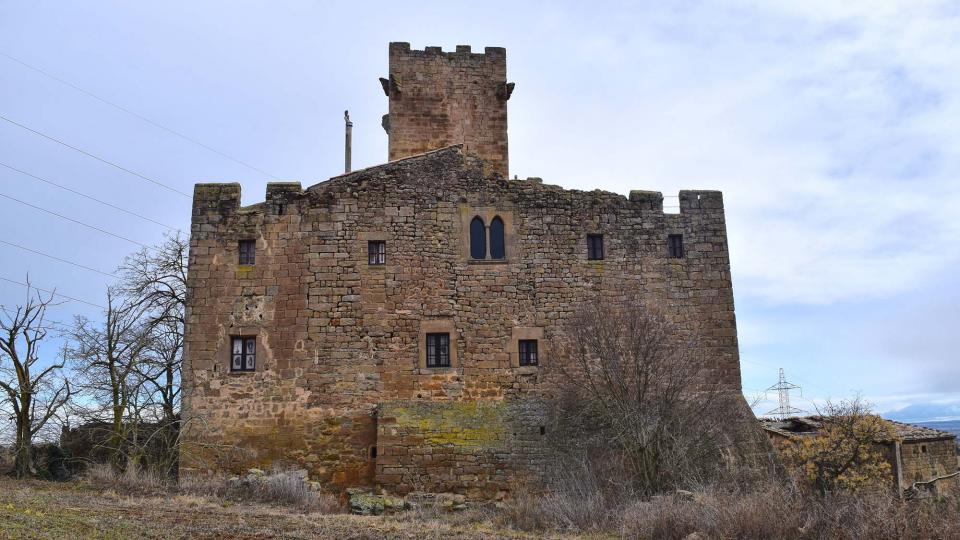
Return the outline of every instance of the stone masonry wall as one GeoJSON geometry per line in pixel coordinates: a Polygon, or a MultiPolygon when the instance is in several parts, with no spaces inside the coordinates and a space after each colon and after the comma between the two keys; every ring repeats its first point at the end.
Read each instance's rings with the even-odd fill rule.
{"type": "Polygon", "coordinates": [[[299,184],[269,184],[265,202],[241,208],[238,184],[203,184],[196,186],[192,227],[184,373],[185,467],[232,470],[284,461],[304,468],[331,489],[376,484],[396,492],[425,487],[488,496],[509,488],[509,481],[527,469],[537,470],[542,457],[539,404],[544,394],[541,368],[516,365],[516,338],[538,335],[542,367],[553,361],[551,347],[564,320],[583,302],[599,294],[614,294],[626,283],[641,290],[645,298],[670,313],[681,328],[700,331],[707,376],[739,396],[740,372],[722,197],[715,191],[681,191],[679,214],[664,214],[660,193],[636,191],[627,197],[607,192],[566,190],[534,180],[509,180],[485,175],[482,161],[452,147],[340,176],[301,191],[299,184]],[[507,258],[502,261],[471,261],[467,255],[468,223],[473,215],[501,215],[507,225],[507,258]],[[449,328],[455,359],[450,368],[427,368],[423,363],[424,332],[449,328]],[[230,336],[257,336],[257,365],[254,373],[232,373],[229,368],[230,336]],[[604,233],[605,260],[587,261],[586,234],[604,233]],[[367,265],[367,241],[386,240],[386,265],[367,265]],[[238,266],[238,240],[256,240],[256,264],[238,266]],[[668,259],[667,234],[683,234],[685,257],[668,259]]]}
{"type": "MultiPolygon", "coordinates": [[[[943,439],[941,440],[917,441],[906,441],[901,445],[902,477],[905,487],[915,482],[922,482],[953,473],[958,470],[958,462],[955,439],[943,439]]],[[[941,492],[960,493],[960,480],[954,478],[940,483],[936,486],[941,492]]]]}
{"type": "Polygon", "coordinates": [[[384,89],[389,97],[389,113],[383,123],[389,134],[389,159],[394,160],[457,144],[463,144],[465,150],[488,161],[491,172],[508,177],[507,104],[512,86],[508,88],[506,80],[506,52],[504,48],[487,47],[483,54],[472,53],[470,46],[458,46],[455,52],[442,52],[439,47],[428,47],[424,50],[411,50],[409,43],[391,43],[389,47],[389,78],[384,81],[384,89]]]}

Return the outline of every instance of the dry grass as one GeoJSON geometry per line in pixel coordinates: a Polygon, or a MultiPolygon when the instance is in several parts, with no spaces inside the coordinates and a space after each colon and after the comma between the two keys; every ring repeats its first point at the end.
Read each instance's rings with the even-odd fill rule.
{"type": "Polygon", "coordinates": [[[422,520],[409,516],[360,516],[303,511],[251,502],[237,502],[206,495],[168,494],[159,496],[125,495],[113,490],[96,488],[88,482],[70,482],[16,481],[0,477],[0,539],[14,538],[47,539],[71,538],[75,540],[98,539],[237,539],[270,538],[299,539],[332,538],[343,540],[363,539],[368,540],[393,539],[420,540],[482,540],[500,538],[526,539],[563,536],[556,534],[526,533],[497,528],[472,520],[461,525],[456,522],[462,515],[447,519],[439,514],[434,518],[424,515],[422,520]]]}
{"type": "Polygon", "coordinates": [[[693,493],[674,494],[643,499],[625,498],[615,499],[596,493],[585,500],[579,491],[556,492],[539,497],[521,494],[510,500],[502,516],[502,524],[530,531],[572,531],[614,534],[623,538],[681,539],[695,533],[707,538],[775,538],[779,539],[836,538],[903,538],[907,539],[960,538],[960,499],[902,501],[886,491],[867,493],[837,493],[824,496],[799,490],[791,486],[770,483],[753,487],[750,491],[715,489],[693,493]]]}
{"type": "Polygon", "coordinates": [[[174,489],[150,475],[114,474],[108,469],[92,468],[84,482],[59,483],[0,479],[0,538],[129,538],[261,538],[265,537],[406,538],[627,538],[681,539],[695,533],[699,538],[881,538],[960,538],[960,499],[901,501],[886,492],[829,494],[825,497],[785,482],[762,481],[747,486],[729,482],[722,487],[644,498],[600,488],[602,483],[571,473],[556,490],[543,495],[519,486],[513,497],[499,504],[470,504],[467,510],[454,512],[440,504],[421,504],[409,511],[390,516],[347,516],[334,497],[304,490],[303,482],[294,473],[269,473],[258,486],[240,489],[223,477],[190,478],[174,489]]]}
{"type": "Polygon", "coordinates": [[[224,476],[197,476],[182,478],[178,485],[172,484],[168,478],[150,471],[130,468],[120,473],[107,464],[92,464],[87,470],[84,477],[85,481],[97,489],[113,491],[122,495],[151,495],[174,494],[218,499],[232,503],[258,503],[279,506],[299,511],[330,514],[343,512],[343,508],[335,496],[312,491],[303,477],[287,470],[274,470],[252,482],[231,480],[224,476]]]}

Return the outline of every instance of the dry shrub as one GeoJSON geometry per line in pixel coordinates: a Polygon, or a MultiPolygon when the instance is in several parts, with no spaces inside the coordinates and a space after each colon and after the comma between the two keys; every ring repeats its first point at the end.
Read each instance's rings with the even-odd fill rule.
{"type": "Polygon", "coordinates": [[[211,476],[192,475],[181,478],[177,487],[170,483],[164,475],[129,467],[125,472],[119,472],[107,464],[93,464],[88,468],[85,478],[94,486],[102,490],[111,490],[123,495],[134,495],[159,494],[210,498],[240,503],[261,503],[290,508],[300,511],[330,514],[343,512],[342,506],[334,495],[312,491],[303,476],[294,471],[276,470],[250,481],[231,479],[221,475],[211,476]]]}
{"type": "Polygon", "coordinates": [[[602,481],[612,483],[605,487],[651,495],[694,486],[713,481],[722,470],[740,431],[758,430],[741,397],[724,390],[711,371],[697,328],[683,328],[674,323],[668,314],[625,292],[622,298],[603,298],[580,305],[564,326],[555,361],[549,365],[548,379],[555,390],[549,441],[562,460],[578,463],[588,459],[602,481]]]}
{"type": "Polygon", "coordinates": [[[123,471],[119,471],[108,463],[95,463],[88,466],[85,475],[85,479],[94,486],[100,489],[109,489],[125,495],[133,495],[156,494],[164,492],[171,488],[168,478],[152,471],[129,467],[123,471]]]}
{"type": "Polygon", "coordinates": [[[305,511],[319,510],[321,498],[317,492],[312,491],[303,477],[291,471],[274,471],[269,474],[249,480],[227,482],[226,496],[231,500],[243,502],[256,502],[289,507],[305,511]]]}
{"type": "Polygon", "coordinates": [[[837,492],[824,495],[793,484],[770,481],[754,485],[747,489],[715,487],[696,492],[679,492],[645,498],[622,495],[619,499],[595,493],[585,500],[582,488],[537,495],[532,492],[518,492],[505,506],[498,521],[503,525],[529,531],[570,531],[612,533],[624,538],[648,538],[681,539],[695,533],[707,538],[905,538],[910,539],[957,538],[960,530],[960,499],[910,501],[900,500],[888,491],[837,492]]]}

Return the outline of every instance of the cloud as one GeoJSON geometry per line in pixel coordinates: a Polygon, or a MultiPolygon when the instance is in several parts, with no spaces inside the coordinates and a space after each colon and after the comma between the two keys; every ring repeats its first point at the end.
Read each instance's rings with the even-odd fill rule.
{"type": "Polygon", "coordinates": [[[791,4],[746,2],[666,8],[645,8],[599,29],[587,29],[570,54],[580,77],[571,83],[579,92],[557,96],[536,92],[534,108],[569,111],[560,118],[575,135],[534,132],[541,145],[532,152],[537,164],[559,161],[567,167],[541,174],[562,184],[597,184],[597,175],[623,192],[652,183],[670,194],[684,187],[720,188],[725,191],[733,266],[738,296],[753,296],[772,303],[824,304],[883,297],[915,289],[932,275],[960,261],[959,225],[953,217],[960,209],[959,125],[946,120],[960,114],[960,76],[954,66],[960,55],[960,19],[939,4],[855,3],[791,4]],[[638,171],[642,180],[623,178],[628,170],[638,171]],[[586,178],[569,178],[572,173],[590,171],[586,178]]]}

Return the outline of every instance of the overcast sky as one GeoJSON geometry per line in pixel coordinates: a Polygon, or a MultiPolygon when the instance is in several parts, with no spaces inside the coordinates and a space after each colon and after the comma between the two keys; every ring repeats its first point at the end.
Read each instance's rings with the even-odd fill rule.
{"type": "MultiPolygon", "coordinates": [[[[960,303],[960,3],[918,1],[680,2],[389,2],[360,6],[361,2],[0,2],[0,109],[0,115],[137,173],[136,177],[0,119],[0,162],[175,228],[189,229],[190,194],[195,182],[240,181],[245,205],[260,201],[271,178],[314,184],[342,171],[343,109],[349,109],[354,123],[354,168],[385,162],[387,138],[379,123],[388,106],[377,78],[387,75],[387,42],[408,41],[413,47],[502,46],[508,50],[508,78],[518,85],[509,104],[511,173],[567,187],[628,193],[632,189],[660,190],[670,197],[682,189],[721,189],[726,203],[745,392],[750,395],[775,383],[779,366],[804,392],[792,404],[810,410],[812,400],[861,394],[883,411],[918,402],[960,401],[960,358],[956,352],[960,303]],[[208,150],[35,71],[10,56],[216,150],[208,150]]],[[[110,273],[126,253],[161,240],[165,227],[112,209],[0,166],[0,239],[110,273]],[[120,235],[122,240],[5,198],[9,196],[120,235]]],[[[100,305],[112,278],[0,243],[0,279],[23,281],[28,273],[36,285],[100,305]]],[[[97,307],[69,301],[56,307],[55,319],[68,322],[73,314],[97,315],[97,307]]],[[[24,287],[0,280],[0,305],[23,302],[24,287]]]]}

